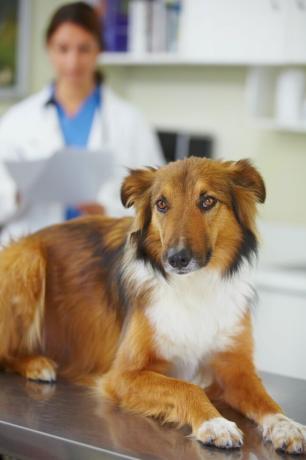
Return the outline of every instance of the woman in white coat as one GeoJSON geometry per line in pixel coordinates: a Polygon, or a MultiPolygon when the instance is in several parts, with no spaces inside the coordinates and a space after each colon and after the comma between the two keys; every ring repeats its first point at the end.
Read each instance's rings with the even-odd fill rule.
{"type": "Polygon", "coordinates": [[[33,231],[43,226],[58,222],[72,215],[107,212],[112,215],[119,215],[125,213],[120,203],[120,183],[126,171],[126,167],[139,167],[147,165],[162,165],[164,161],[157,139],[141,113],[119,97],[103,83],[103,78],[96,70],[96,60],[103,46],[99,20],[91,6],[81,1],[60,7],[52,18],[46,33],[47,50],[56,75],[55,81],[38,93],[13,106],[0,120],[0,224],[2,228],[0,239],[2,243],[33,231]],[[30,160],[48,158],[64,146],[92,150],[103,150],[111,152],[116,163],[115,175],[102,186],[96,203],[80,203],[71,210],[64,210],[58,204],[50,205],[33,205],[25,214],[17,216],[21,198],[4,165],[5,160],[30,160]]]}

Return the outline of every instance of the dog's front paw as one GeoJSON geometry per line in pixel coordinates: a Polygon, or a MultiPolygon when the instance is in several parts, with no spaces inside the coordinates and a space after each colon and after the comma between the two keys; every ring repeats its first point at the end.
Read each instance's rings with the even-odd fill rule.
{"type": "Polygon", "coordinates": [[[282,414],[274,414],[272,415],[265,416],[262,422],[263,436],[264,440],[272,442],[273,447],[277,450],[281,450],[291,454],[303,454],[306,449],[306,427],[299,424],[282,414]]]}
{"type": "Polygon", "coordinates": [[[204,422],[201,426],[200,426],[195,435],[196,439],[206,445],[214,446],[228,449],[241,447],[243,443],[243,434],[236,424],[222,417],[217,417],[204,422]]]}
{"type": "Polygon", "coordinates": [[[50,383],[56,381],[56,371],[57,365],[52,359],[42,356],[38,356],[32,358],[27,361],[25,368],[24,373],[27,379],[37,381],[50,383]]]}

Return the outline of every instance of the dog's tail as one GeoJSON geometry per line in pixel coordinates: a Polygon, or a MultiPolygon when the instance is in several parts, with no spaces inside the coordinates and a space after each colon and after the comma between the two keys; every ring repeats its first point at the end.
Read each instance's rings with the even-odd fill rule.
{"type": "Polygon", "coordinates": [[[18,352],[26,354],[30,353],[38,347],[41,341],[42,326],[45,298],[45,291],[46,265],[41,248],[35,238],[31,237],[27,237],[15,243],[0,251],[0,361],[11,354],[18,352]]]}

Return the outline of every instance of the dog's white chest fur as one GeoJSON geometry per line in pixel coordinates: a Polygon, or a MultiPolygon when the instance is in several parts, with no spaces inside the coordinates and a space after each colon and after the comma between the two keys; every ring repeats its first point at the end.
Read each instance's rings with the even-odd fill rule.
{"type": "Polygon", "coordinates": [[[231,345],[234,337],[240,330],[241,319],[249,307],[249,301],[252,296],[253,290],[249,283],[248,271],[245,266],[239,273],[232,278],[225,280],[216,272],[202,270],[185,275],[174,275],[168,283],[164,281],[155,284],[152,302],[146,309],[146,314],[155,331],[155,343],[160,355],[173,363],[174,367],[173,376],[187,380],[198,381],[196,373],[200,363],[205,364],[214,353],[228,349],[231,345]]]}

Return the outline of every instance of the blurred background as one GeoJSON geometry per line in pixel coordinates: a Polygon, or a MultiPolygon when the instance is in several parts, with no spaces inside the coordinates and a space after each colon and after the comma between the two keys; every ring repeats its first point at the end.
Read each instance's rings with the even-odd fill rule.
{"type": "MultiPolygon", "coordinates": [[[[258,304],[254,309],[257,365],[260,369],[291,376],[306,379],[306,116],[306,0],[130,0],[88,1],[95,7],[104,25],[105,48],[98,58],[98,65],[102,70],[108,85],[119,95],[142,111],[157,133],[165,161],[181,158],[189,154],[233,160],[250,157],[263,175],[267,188],[267,200],[260,210],[259,228],[263,239],[255,280],[259,294],[258,304]]],[[[5,113],[17,101],[38,91],[52,80],[54,75],[45,49],[44,38],[46,26],[52,14],[64,2],[57,0],[11,0],[6,3],[15,6],[16,15],[8,26],[3,20],[5,0],[1,0],[0,11],[0,115],[5,113]]]]}

